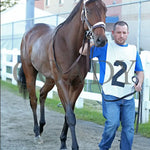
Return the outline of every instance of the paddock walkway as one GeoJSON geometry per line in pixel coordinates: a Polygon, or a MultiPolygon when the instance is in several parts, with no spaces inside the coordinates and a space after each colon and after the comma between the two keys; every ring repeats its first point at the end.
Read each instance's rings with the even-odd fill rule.
{"type": "MultiPolygon", "coordinates": [[[[43,144],[38,145],[34,143],[33,125],[33,121],[32,114],[28,100],[24,100],[20,97],[12,93],[7,91],[7,89],[1,89],[1,150],[59,150],[60,146],[60,142],[59,138],[60,134],[63,124],[64,115],[53,111],[50,111],[46,109],[46,119],[47,123],[44,132],[42,136],[43,140],[43,144]]],[[[103,129],[103,126],[98,125],[94,123],[80,120],[77,120],[76,131],[78,142],[80,149],[81,150],[99,150],[98,145],[99,141],[100,141],[103,129]]],[[[143,137],[139,135],[135,135],[133,147],[133,150],[149,150],[150,148],[150,139],[148,138],[143,137]]],[[[111,150],[119,150],[119,146],[120,132],[117,132],[117,134],[112,146],[111,150]]],[[[69,129],[67,142],[68,150],[71,150],[71,140],[70,131],[69,129]]],[[[39,107],[38,110],[39,112],[39,107]]]]}

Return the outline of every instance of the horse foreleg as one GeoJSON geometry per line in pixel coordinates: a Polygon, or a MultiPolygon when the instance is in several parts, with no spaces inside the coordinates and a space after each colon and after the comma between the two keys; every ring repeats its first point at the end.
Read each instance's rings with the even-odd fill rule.
{"type": "Polygon", "coordinates": [[[43,128],[46,123],[45,118],[45,109],[44,104],[45,106],[45,100],[47,96],[47,94],[54,86],[54,81],[51,79],[46,79],[46,81],[43,87],[41,88],[40,93],[40,124],[39,122],[40,126],[40,129],[39,127],[40,133],[40,135],[43,131],[43,128]]]}
{"type": "Polygon", "coordinates": [[[61,146],[60,150],[64,150],[67,149],[66,143],[67,137],[68,127],[69,125],[71,133],[72,139],[72,150],[77,150],[79,149],[76,137],[75,130],[76,120],[75,115],[71,107],[70,106],[66,108],[65,120],[62,132],[61,133],[60,139],[61,141],[61,146]]]}
{"type": "Polygon", "coordinates": [[[65,80],[59,80],[58,84],[57,85],[59,96],[63,105],[63,106],[65,110],[65,120],[66,118],[64,125],[64,127],[62,131],[62,135],[61,136],[63,140],[61,140],[61,149],[66,148],[67,131],[68,129],[66,128],[70,127],[71,134],[72,140],[72,150],[78,150],[79,148],[76,137],[75,130],[76,120],[74,112],[74,105],[79,92],[73,92],[74,90],[74,88],[66,82],[63,81],[65,80]]]}
{"type": "Polygon", "coordinates": [[[72,150],[79,150],[79,148],[76,137],[75,124],[76,126],[76,118],[74,113],[74,109],[76,101],[79,95],[82,90],[84,84],[81,82],[80,78],[76,78],[72,83],[69,89],[69,94],[70,104],[72,105],[66,105],[66,116],[68,125],[69,125],[72,137],[72,150]]]}
{"type": "Polygon", "coordinates": [[[60,150],[64,150],[67,149],[66,143],[67,137],[68,127],[69,125],[71,133],[72,139],[72,150],[77,150],[79,149],[76,137],[75,130],[76,120],[75,115],[71,107],[69,105],[67,108],[66,106],[66,111],[64,124],[63,129],[61,133],[60,139],[61,141],[61,146],[60,150]]]}
{"type": "Polygon", "coordinates": [[[66,116],[67,124],[69,125],[71,133],[72,139],[72,150],[78,150],[79,148],[76,137],[75,127],[76,123],[76,118],[73,110],[71,106],[69,105],[67,106],[66,107],[66,116]]]}

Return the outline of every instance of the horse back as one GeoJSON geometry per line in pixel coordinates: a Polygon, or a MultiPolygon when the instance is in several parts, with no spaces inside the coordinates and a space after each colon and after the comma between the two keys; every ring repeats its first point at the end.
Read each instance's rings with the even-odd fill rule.
{"type": "Polygon", "coordinates": [[[50,68],[48,58],[48,53],[50,42],[51,44],[54,29],[48,25],[46,24],[41,23],[39,24],[35,24],[34,27],[29,30],[29,31],[24,34],[21,45],[21,57],[22,63],[26,63],[28,65],[33,65],[33,66],[38,72],[42,72],[44,75],[49,76],[50,74],[49,69],[50,71],[50,68]]]}

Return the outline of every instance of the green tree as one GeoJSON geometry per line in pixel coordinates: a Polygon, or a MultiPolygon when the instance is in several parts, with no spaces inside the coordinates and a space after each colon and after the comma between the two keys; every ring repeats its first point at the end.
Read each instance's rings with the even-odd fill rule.
{"type": "Polygon", "coordinates": [[[5,10],[10,7],[15,6],[13,5],[17,4],[18,0],[1,0],[0,3],[0,12],[4,11],[5,10]]]}

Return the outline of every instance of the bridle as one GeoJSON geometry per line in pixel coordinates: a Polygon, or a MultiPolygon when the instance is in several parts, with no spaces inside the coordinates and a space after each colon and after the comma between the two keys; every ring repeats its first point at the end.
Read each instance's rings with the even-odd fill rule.
{"type": "Polygon", "coordinates": [[[81,14],[81,20],[84,25],[85,22],[88,28],[88,32],[87,36],[88,40],[90,38],[91,40],[94,36],[94,34],[93,30],[99,27],[104,29],[105,31],[106,27],[106,26],[104,22],[98,22],[93,25],[92,26],[88,20],[88,18],[86,4],[88,1],[89,0],[84,0],[83,2],[83,6],[81,14]]]}

